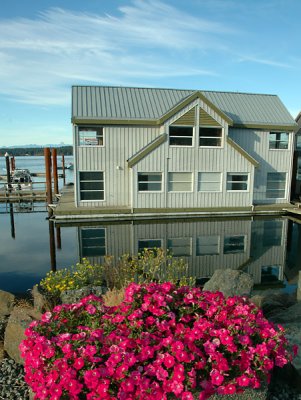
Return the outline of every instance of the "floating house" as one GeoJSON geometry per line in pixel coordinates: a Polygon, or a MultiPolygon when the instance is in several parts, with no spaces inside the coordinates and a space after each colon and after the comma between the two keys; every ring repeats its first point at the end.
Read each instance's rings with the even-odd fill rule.
{"type": "Polygon", "coordinates": [[[75,207],[85,210],[95,208],[106,213],[141,215],[148,215],[209,212],[213,210],[221,210],[232,213],[239,210],[250,210],[259,205],[284,204],[290,201],[295,132],[297,124],[277,95],[168,89],[92,86],[73,86],[72,91],[72,118],[74,141],[75,207]]]}

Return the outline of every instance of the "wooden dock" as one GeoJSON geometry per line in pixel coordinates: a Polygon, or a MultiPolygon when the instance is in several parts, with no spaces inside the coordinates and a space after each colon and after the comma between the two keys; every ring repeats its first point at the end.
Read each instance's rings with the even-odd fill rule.
{"type": "Polygon", "coordinates": [[[46,201],[47,197],[47,192],[44,190],[38,190],[34,189],[36,190],[13,190],[9,192],[10,191],[4,190],[0,190],[0,201],[1,203],[6,202],[12,202],[33,201],[46,201]]]}

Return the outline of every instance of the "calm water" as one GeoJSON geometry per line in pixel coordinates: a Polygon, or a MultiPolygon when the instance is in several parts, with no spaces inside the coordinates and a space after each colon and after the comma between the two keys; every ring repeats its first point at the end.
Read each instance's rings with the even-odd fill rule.
{"type": "MultiPolygon", "coordinates": [[[[112,255],[116,258],[125,253],[136,254],[144,248],[161,247],[168,249],[177,257],[185,258],[189,266],[189,273],[197,277],[201,283],[207,279],[219,268],[239,268],[251,273],[258,288],[276,287],[286,291],[294,291],[296,287],[298,271],[301,270],[301,225],[286,218],[261,218],[177,220],[165,222],[124,222],[104,224],[90,222],[86,224],[67,224],[55,225],[47,219],[46,206],[42,203],[28,204],[0,205],[0,289],[16,293],[23,293],[41,280],[51,268],[61,268],[73,265],[83,257],[87,257],[93,262],[102,263],[104,255],[112,255]]],[[[16,161],[17,167],[37,172],[43,171],[43,157],[19,157],[16,161]]],[[[67,171],[67,182],[73,179],[71,171],[67,171]]]]}

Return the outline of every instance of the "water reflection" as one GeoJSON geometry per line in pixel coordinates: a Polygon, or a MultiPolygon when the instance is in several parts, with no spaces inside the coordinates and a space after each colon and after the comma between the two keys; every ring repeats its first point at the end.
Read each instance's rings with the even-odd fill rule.
{"type": "MultiPolygon", "coordinates": [[[[80,258],[88,258],[91,263],[103,263],[105,255],[113,255],[117,260],[120,255],[127,253],[134,255],[146,248],[161,247],[171,252],[174,257],[180,257],[187,261],[189,268],[189,274],[195,276],[199,282],[203,282],[210,278],[216,269],[224,269],[228,268],[244,270],[253,276],[256,287],[284,287],[287,280],[287,245],[289,228],[293,224],[286,218],[244,218],[240,219],[225,219],[179,220],[164,222],[137,222],[101,224],[92,223],[76,225],[80,258]]],[[[296,276],[300,267],[294,269],[296,276]]],[[[294,274],[291,268],[290,275],[294,274]]]]}

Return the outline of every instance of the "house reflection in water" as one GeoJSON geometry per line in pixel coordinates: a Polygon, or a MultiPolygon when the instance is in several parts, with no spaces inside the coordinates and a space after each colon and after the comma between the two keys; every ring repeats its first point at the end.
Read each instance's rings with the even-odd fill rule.
{"type": "Polygon", "coordinates": [[[199,282],[203,282],[212,276],[215,270],[228,268],[244,270],[253,276],[255,285],[264,284],[281,286],[284,280],[284,273],[286,258],[288,219],[246,219],[195,220],[154,222],[137,222],[106,224],[99,225],[93,224],[78,226],[79,248],[80,258],[87,258],[93,263],[102,263],[105,255],[110,255],[117,259],[120,255],[128,253],[134,255],[146,248],[161,247],[171,252],[174,257],[180,257],[187,261],[189,268],[189,274],[196,277],[199,282]]]}

